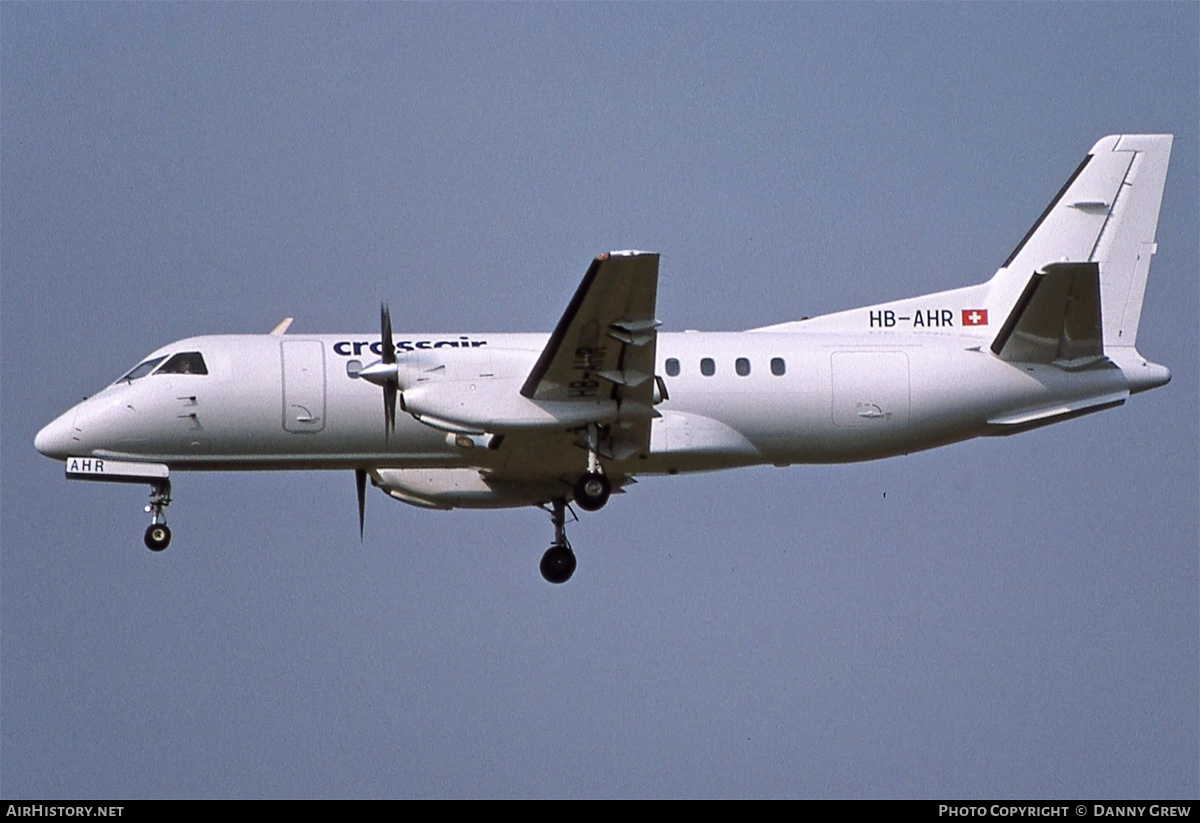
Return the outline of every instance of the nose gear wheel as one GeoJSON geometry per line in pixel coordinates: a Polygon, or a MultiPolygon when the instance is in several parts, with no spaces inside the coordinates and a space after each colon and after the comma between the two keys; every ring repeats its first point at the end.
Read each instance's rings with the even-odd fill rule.
{"type": "Polygon", "coordinates": [[[170,542],[171,538],[171,532],[169,528],[166,524],[151,524],[146,530],[144,537],[144,543],[149,550],[156,552],[160,552],[166,549],[170,542]]]}
{"type": "Polygon", "coordinates": [[[146,530],[144,536],[144,544],[150,551],[161,552],[167,548],[171,540],[171,531],[166,524],[164,511],[171,501],[171,488],[169,480],[164,480],[151,485],[150,502],[145,508],[145,512],[152,514],[151,524],[146,530]]]}

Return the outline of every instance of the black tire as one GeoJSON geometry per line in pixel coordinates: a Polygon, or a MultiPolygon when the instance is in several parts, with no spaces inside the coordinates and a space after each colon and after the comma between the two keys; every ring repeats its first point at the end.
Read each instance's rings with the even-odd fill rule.
{"type": "Polygon", "coordinates": [[[602,508],[607,502],[611,493],[611,483],[605,475],[598,473],[584,473],[574,485],[574,499],[581,509],[588,511],[596,511],[602,508]]]}
{"type": "Polygon", "coordinates": [[[171,539],[171,532],[169,528],[166,524],[153,524],[147,528],[144,537],[144,542],[146,547],[153,552],[160,552],[166,549],[170,543],[171,539]]]}
{"type": "Polygon", "coordinates": [[[570,579],[576,568],[576,557],[570,548],[560,545],[553,545],[545,553],[541,561],[540,570],[544,579],[553,584],[561,584],[570,579]]]}

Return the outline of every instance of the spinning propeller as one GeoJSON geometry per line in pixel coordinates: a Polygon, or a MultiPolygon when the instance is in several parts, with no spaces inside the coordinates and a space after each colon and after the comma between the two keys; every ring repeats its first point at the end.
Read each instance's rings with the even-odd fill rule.
{"type": "Polygon", "coordinates": [[[395,428],[397,397],[399,390],[399,376],[389,308],[385,304],[381,304],[381,361],[361,370],[358,376],[381,387],[383,391],[385,418],[385,436],[389,436],[395,428]]]}
{"type": "MultiPolygon", "coordinates": [[[[359,373],[360,377],[382,388],[385,417],[385,439],[395,430],[397,398],[399,391],[399,376],[390,313],[387,304],[381,304],[381,361],[363,369],[359,373]]],[[[366,469],[355,469],[360,533],[360,541],[363,537],[365,518],[365,501],[367,474],[366,469]]]]}

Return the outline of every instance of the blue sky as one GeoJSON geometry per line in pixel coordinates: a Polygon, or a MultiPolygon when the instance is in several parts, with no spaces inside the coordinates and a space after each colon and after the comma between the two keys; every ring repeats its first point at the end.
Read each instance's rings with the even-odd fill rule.
{"type": "Polygon", "coordinates": [[[725,4],[551,5],[21,4],[0,4],[0,619],[0,793],[7,797],[641,796],[1196,797],[1200,733],[1198,320],[1200,24],[1195,4],[725,4]],[[398,331],[550,331],[594,253],[617,247],[662,252],[659,305],[665,328],[743,329],[988,279],[1097,138],[1122,131],[1176,134],[1138,348],[1173,370],[1173,383],[1114,410],[1013,438],[983,440],[877,463],[647,479],[570,529],[581,567],[567,586],[546,586],[536,565],[553,532],[541,511],[425,513],[371,494],[360,545],[350,473],[179,475],[169,515],[176,542],[161,556],[141,549],[143,490],[70,482],[31,446],[36,429],[165,342],[199,333],[263,333],[290,315],[298,332],[373,332],[381,299],[390,302],[398,331]]]}

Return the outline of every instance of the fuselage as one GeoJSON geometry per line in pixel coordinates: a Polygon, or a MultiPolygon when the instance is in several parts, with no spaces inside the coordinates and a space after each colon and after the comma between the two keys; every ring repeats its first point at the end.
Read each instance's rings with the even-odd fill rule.
{"type": "MultiPolygon", "coordinates": [[[[650,454],[605,467],[619,475],[703,471],[757,464],[831,463],[867,460],[926,449],[998,431],[995,421],[1092,398],[1117,398],[1167,381],[1166,369],[1145,373],[1140,381],[1121,363],[1074,373],[1042,364],[1016,364],[999,360],[970,337],[949,334],[763,332],[658,334],[656,371],[665,390],[651,425],[650,454]]],[[[146,361],[198,352],[205,373],[161,371],[123,378],[66,412],[38,433],[37,448],[51,457],[86,456],[167,464],[173,470],[337,469],[393,467],[501,469],[522,473],[511,461],[529,461],[529,470],[549,475],[576,470],[571,453],[513,454],[513,448],[480,449],[459,436],[400,413],[395,433],[385,433],[378,389],[356,374],[379,358],[377,337],[368,334],[215,336],[184,339],[154,352],[146,361]]],[[[439,395],[467,406],[482,397],[515,395],[548,339],[539,334],[398,334],[397,360],[410,360],[439,395]]],[[[520,431],[507,434],[519,443],[520,431]]]]}

